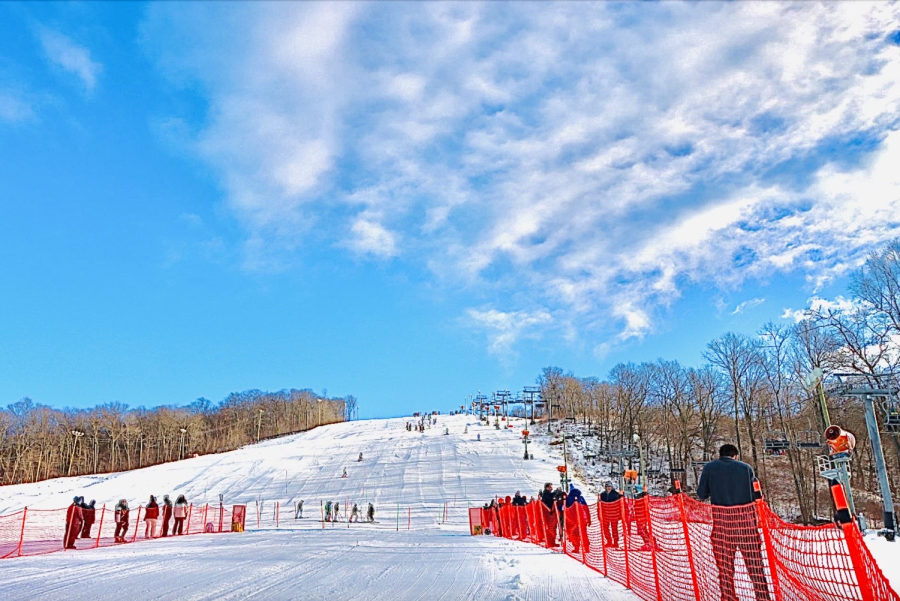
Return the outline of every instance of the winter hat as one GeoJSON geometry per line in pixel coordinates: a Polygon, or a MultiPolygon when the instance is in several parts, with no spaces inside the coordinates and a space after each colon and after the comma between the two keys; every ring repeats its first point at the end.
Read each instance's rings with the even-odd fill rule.
{"type": "Polygon", "coordinates": [[[604,485],[606,487],[614,488],[614,485],[612,481],[606,481],[604,485]]]}
{"type": "Polygon", "coordinates": [[[73,499],[74,504],[75,503],[78,503],[80,499],[80,497],[79,496],[75,496],[73,499]]]}

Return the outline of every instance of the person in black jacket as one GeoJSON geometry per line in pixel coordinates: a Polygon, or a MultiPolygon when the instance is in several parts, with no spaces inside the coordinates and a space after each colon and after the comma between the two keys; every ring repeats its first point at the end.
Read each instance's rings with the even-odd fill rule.
{"type": "Polygon", "coordinates": [[[605,489],[600,495],[601,505],[600,509],[603,520],[603,531],[606,547],[618,547],[619,541],[619,525],[622,515],[622,509],[619,502],[621,495],[615,489],[612,481],[605,482],[605,489]]]}
{"type": "Polygon", "coordinates": [[[752,582],[757,601],[770,601],[769,590],[762,559],[762,542],[759,536],[756,508],[753,504],[754,497],[753,484],[755,477],[751,466],[736,459],[739,452],[735,445],[725,444],[719,449],[720,459],[706,464],[703,469],[697,491],[698,497],[703,500],[709,499],[712,505],[712,525],[711,541],[719,574],[721,601],[738,601],[734,581],[736,552],[740,551],[752,582]]]}
{"type": "Polygon", "coordinates": [[[547,547],[558,547],[557,538],[557,530],[558,520],[556,506],[556,496],[554,492],[552,483],[546,483],[540,497],[541,501],[541,511],[546,535],[545,539],[547,547]]]}
{"type": "Polygon", "coordinates": [[[81,538],[90,539],[92,526],[95,520],[95,500],[91,500],[90,504],[85,504],[83,498],[81,503],[83,518],[83,523],[81,533],[81,538]]]}

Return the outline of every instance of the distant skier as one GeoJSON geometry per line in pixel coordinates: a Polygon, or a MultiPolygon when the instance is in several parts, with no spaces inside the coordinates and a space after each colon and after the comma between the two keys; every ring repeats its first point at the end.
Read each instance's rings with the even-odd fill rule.
{"type": "Polygon", "coordinates": [[[349,520],[349,522],[358,522],[359,520],[359,509],[357,503],[354,503],[352,507],[351,514],[349,520]]]}
{"type": "Polygon", "coordinates": [[[374,516],[375,518],[375,509],[373,504],[369,502],[367,512],[367,521],[369,522],[373,522],[375,521],[374,516]]]}
{"type": "Polygon", "coordinates": [[[359,454],[358,460],[356,461],[361,462],[363,461],[363,454],[361,451],[359,454]]]}
{"type": "Polygon", "coordinates": [[[333,521],[331,520],[332,512],[332,502],[330,501],[326,501],[325,504],[325,521],[333,521]]]}
{"type": "Polygon", "coordinates": [[[339,521],[340,508],[339,504],[340,503],[336,501],[333,506],[333,516],[332,521],[339,521]]]}
{"type": "Polygon", "coordinates": [[[295,519],[302,519],[303,517],[303,505],[304,501],[302,499],[297,502],[295,509],[295,519]]]}
{"type": "Polygon", "coordinates": [[[125,536],[129,527],[129,510],[127,500],[123,498],[119,502],[115,507],[115,519],[116,527],[114,533],[114,540],[118,543],[126,543],[125,536]]]}

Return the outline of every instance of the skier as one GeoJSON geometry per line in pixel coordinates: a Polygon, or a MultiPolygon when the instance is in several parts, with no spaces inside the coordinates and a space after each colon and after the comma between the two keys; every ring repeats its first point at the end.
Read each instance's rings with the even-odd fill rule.
{"type": "Polygon", "coordinates": [[[362,462],[363,460],[363,453],[361,452],[359,453],[358,462],[362,462]]]}
{"type": "Polygon", "coordinates": [[[89,504],[85,504],[82,499],[81,508],[82,506],[83,524],[81,534],[81,538],[91,538],[91,529],[95,519],[95,502],[93,499],[89,504]]]}
{"type": "Polygon", "coordinates": [[[168,537],[169,526],[173,511],[173,504],[168,495],[166,494],[163,499],[162,514],[162,528],[161,537],[168,537]]]}
{"type": "Polygon", "coordinates": [[[174,505],[173,510],[174,525],[172,535],[179,535],[183,534],[183,528],[184,522],[188,515],[189,510],[189,506],[184,495],[183,494],[178,496],[174,505]]]}
{"type": "Polygon", "coordinates": [[[354,503],[352,507],[351,514],[349,521],[350,522],[358,522],[359,520],[358,515],[359,511],[357,503],[354,503]]]}
{"type": "Polygon", "coordinates": [[[303,501],[302,499],[297,502],[295,510],[295,519],[302,519],[303,517],[302,512],[303,514],[303,501]]]}
{"type": "Polygon", "coordinates": [[[374,522],[375,511],[374,507],[372,503],[368,503],[367,516],[367,521],[370,522],[374,522]]]}
{"type": "Polygon", "coordinates": [[[125,543],[126,541],[124,537],[128,530],[129,524],[129,510],[127,500],[123,498],[119,502],[115,507],[115,520],[116,526],[114,534],[114,540],[118,543],[125,543]]]}
{"type": "Polygon", "coordinates": [[[340,509],[339,502],[336,501],[333,506],[333,514],[332,521],[339,521],[339,517],[340,509]]]}
{"type": "Polygon", "coordinates": [[[82,529],[83,515],[81,505],[81,497],[77,496],[73,498],[73,502],[69,507],[66,514],[66,528],[65,533],[64,548],[69,549],[75,549],[75,541],[82,529]]]}
{"type": "Polygon", "coordinates": [[[331,520],[332,510],[332,503],[330,500],[325,502],[325,521],[333,521],[331,520]]]}
{"type": "Polygon", "coordinates": [[[343,469],[342,478],[348,478],[347,468],[345,466],[343,469]]]}

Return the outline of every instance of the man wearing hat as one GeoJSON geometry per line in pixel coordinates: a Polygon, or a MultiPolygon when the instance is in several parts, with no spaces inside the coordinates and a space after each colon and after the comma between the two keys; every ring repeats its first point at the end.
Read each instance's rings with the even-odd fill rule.
{"type": "Polygon", "coordinates": [[[601,509],[603,520],[603,531],[606,547],[618,547],[619,531],[619,525],[622,515],[622,509],[619,502],[621,495],[615,489],[612,481],[607,481],[604,486],[605,490],[600,494],[601,505],[601,509]]]}
{"type": "Polygon", "coordinates": [[[75,496],[72,503],[69,507],[66,514],[66,528],[64,540],[64,549],[75,549],[75,540],[81,531],[83,522],[83,515],[81,507],[81,497],[75,496]]]}

